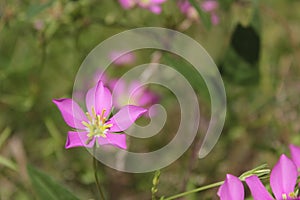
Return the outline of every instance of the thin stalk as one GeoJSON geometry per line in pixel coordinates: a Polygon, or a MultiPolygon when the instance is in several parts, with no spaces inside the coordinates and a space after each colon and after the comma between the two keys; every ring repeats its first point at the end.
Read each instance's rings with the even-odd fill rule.
{"type": "Polygon", "coordinates": [[[202,191],[213,188],[220,186],[225,182],[223,181],[219,181],[221,182],[217,182],[212,184],[197,188],[196,189],[181,193],[165,198],[163,199],[166,200],[171,200],[176,199],[180,197],[181,197],[194,193],[202,191]]]}
{"type": "Polygon", "coordinates": [[[101,199],[104,200],[105,200],[105,197],[101,187],[100,181],[99,180],[97,171],[98,167],[98,160],[97,160],[95,155],[96,149],[96,145],[94,145],[93,150],[93,162],[94,174],[96,182],[97,188],[100,194],[101,199]]]}

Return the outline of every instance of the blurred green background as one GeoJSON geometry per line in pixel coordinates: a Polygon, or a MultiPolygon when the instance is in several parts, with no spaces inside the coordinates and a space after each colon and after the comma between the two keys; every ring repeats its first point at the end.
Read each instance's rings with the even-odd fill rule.
{"type": "MultiPolygon", "coordinates": [[[[0,168],[0,199],[40,199],[31,174],[28,174],[27,164],[38,169],[65,187],[80,199],[97,199],[92,167],[92,156],[83,148],[64,150],[66,134],[69,129],[63,120],[58,110],[52,102],[53,98],[71,97],[75,77],[82,61],[92,49],[102,41],[115,34],[133,28],[149,26],[165,27],[183,32],[198,41],[210,54],[219,68],[225,84],[227,95],[227,119],[221,138],[211,153],[201,161],[196,156],[210,118],[210,103],[205,86],[198,79],[195,83],[187,63],[175,59],[178,67],[190,80],[199,97],[201,112],[199,135],[189,150],[176,162],[162,170],[158,194],[167,196],[213,182],[223,180],[226,173],[237,175],[263,163],[274,164],[281,153],[288,153],[287,148],[290,143],[300,145],[300,111],[300,67],[300,2],[296,0],[261,1],[233,0],[219,1],[218,15],[221,22],[216,25],[206,26],[205,18],[190,22],[180,11],[175,0],[168,0],[162,5],[163,11],[159,16],[139,7],[124,11],[116,0],[1,0],[0,5],[0,168]]],[[[99,169],[106,193],[109,199],[150,199],[153,173],[139,174],[122,173],[103,166],[99,169]]],[[[143,145],[145,151],[161,146],[172,136],[172,118],[165,129],[171,131],[159,136],[166,138],[150,140],[143,145]]],[[[161,90],[162,104],[166,106],[170,115],[179,117],[180,111],[178,107],[173,107],[174,96],[167,92],[161,90]]],[[[188,200],[201,199],[216,199],[216,189],[187,197],[188,200]]],[[[150,62],[153,51],[144,51],[139,58],[139,62],[150,62]]],[[[111,70],[114,77],[135,65],[131,65],[121,69],[113,66],[111,70]]],[[[30,171],[38,177],[39,172],[30,171]]],[[[169,64],[168,60],[161,60],[169,64]]]]}

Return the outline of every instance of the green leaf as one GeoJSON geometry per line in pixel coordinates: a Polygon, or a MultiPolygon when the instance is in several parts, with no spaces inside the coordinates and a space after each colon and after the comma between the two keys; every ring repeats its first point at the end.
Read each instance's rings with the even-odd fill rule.
{"type": "Polygon", "coordinates": [[[259,82],[260,78],[259,61],[259,57],[261,49],[261,41],[260,30],[261,26],[260,22],[260,18],[256,4],[251,4],[252,7],[248,7],[248,9],[251,9],[251,15],[247,21],[249,22],[243,24],[240,22],[236,25],[231,36],[230,46],[226,51],[224,59],[221,65],[221,72],[224,78],[225,78],[230,82],[237,84],[246,85],[255,85],[259,82]]]}
{"type": "Polygon", "coordinates": [[[29,19],[35,16],[51,6],[52,6],[52,5],[54,2],[54,0],[51,0],[43,4],[34,4],[30,6],[29,7],[27,10],[26,14],[29,19]]]}
{"type": "Polygon", "coordinates": [[[39,199],[56,200],[79,200],[78,198],[74,196],[71,192],[58,183],[49,176],[46,174],[36,169],[32,166],[28,166],[27,168],[33,187],[37,194],[39,198],[39,199]]]}
{"type": "Polygon", "coordinates": [[[8,127],[6,127],[2,132],[0,136],[0,149],[5,142],[11,133],[11,129],[8,127]]]}
{"type": "Polygon", "coordinates": [[[195,8],[199,15],[201,19],[201,20],[206,28],[209,29],[211,28],[211,23],[210,16],[209,14],[204,12],[199,6],[199,4],[195,1],[197,0],[189,0],[190,4],[195,8]]]}
{"type": "Polygon", "coordinates": [[[47,117],[44,121],[45,121],[45,124],[50,134],[58,145],[58,146],[62,144],[63,139],[57,127],[51,118],[47,117]]]}
{"type": "Polygon", "coordinates": [[[225,59],[224,59],[222,64],[221,65],[221,73],[224,78],[229,82],[239,85],[244,85],[244,86],[248,85],[248,86],[252,85],[256,85],[259,81],[259,71],[258,64],[251,64],[247,62],[243,59],[231,48],[228,48],[226,54],[225,59]]]}
{"type": "Polygon", "coordinates": [[[17,171],[17,165],[15,163],[8,159],[4,157],[0,156],[0,165],[2,165],[11,169],[15,171],[17,171]]]}
{"type": "Polygon", "coordinates": [[[258,34],[255,29],[251,26],[249,26],[245,27],[240,24],[238,24],[235,29],[231,39],[231,45],[235,51],[242,59],[251,64],[254,64],[258,62],[260,49],[260,38],[258,34]]]}

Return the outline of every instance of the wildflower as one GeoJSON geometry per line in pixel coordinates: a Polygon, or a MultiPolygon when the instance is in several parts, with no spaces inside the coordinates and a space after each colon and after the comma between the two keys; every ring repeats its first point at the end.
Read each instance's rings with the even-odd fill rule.
{"type": "MultiPolygon", "coordinates": [[[[298,175],[296,165],[288,157],[283,154],[277,163],[273,168],[270,175],[270,185],[276,200],[286,200],[299,199],[294,191],[298,175]]],[[[246,182],[249,187],[254,200],[275,200],[268,192],[259,179],[256,175],[253,175],[247,178],[246,177],[246,182]]]]}
{"type": "Polygon", "coordinates": [[[134,7],[135,5],[135,0],[119,0],[120,5],[125,9],[130,9],[134,7]]]}
{"type": "Polygon", "coordinates": [[[117,109],[127,104],[129,104],[138,106],[147,107],[146,108],[151,106],[159,101],[159,96],[150,90],[145,87],[138,81],[133,81],[129,84],[126,84],[124,80],[120,79],[116,79],[118,80],[112,80],[110,83],[110,87],[114,92],[114,105],[115,105],[117,109]]]}
{"type": "Polygon", "coordinates": [[[216,12],[217,8],[218,10],[219,5],[217,1],[215,0],[205,0],[201,5],[201,9],[205,12],[209,13],[211,16],[211,20],[212,24],[217,25],[219,22],[219,18],[216,12]]]}
{"type": "Polygon", "coordinates": [[[127,149],[126,140],[126,135],[119,133],[129,128],[142,114],[146,112],[146,109],[132,105],[127,105],[120,109],[114,116],[110,117],[112,106],[112,99],[111,92],[106,88],[100,80],[96,85],[88,91],[86,95],[86,105],[88,112],[84,113],[77,103],[71,99],[66,98],[62,99],[53,100],[59,109],[66,123],[71,127],[78,130],[76,131],[69,131],[68,134],[65,148],[69,148],[81,146],[92,148],[96,142],[96,145],[105,145],[109,144],[120,148],[127,149]]]}
{"type": "Polygon", "coordinates": [[[238,177],[228,174],[227,174],[224,182],[220,187],[218,191],[218,196],[219,196],[221,200],[244,200],[244,188],[242,183],[238,177]]]}
{"type": "Polygon", "coordinates": [[[130,9],[134,7],[134,6],[138,6],[142,8],[147,9],[153,13],[156,14],[160,14],[162,10],[161,8],[161,4],[165,2],[167,0],[119,0],[120,5],[125,9],[130,9]]]}
{"type": "MultiPolygon", "coordinates": [[[[215,0],[204,0],[200,5],[201,9],[205,12],[209,13],[211,17],[211,20],[212,24],[217,25],[219,22],[219,17],[217,14],[217,10],[219,6],[218,2],[215,0]]],[[[179,8],[182,13],[184,14],[190,19],[195,21],[198,20],[198,14],[195,8],[190,4],[188,0],[180,0],[178,3],[179,8]]]]}
{"type": "Polygon", "coordinates": [[[195,21],[198,20],[198,14],[195,8],[190,4],[188,0],[182,0],[178,2],[178,5],[181,12],[187,16],[187,18],[195,21]]]}

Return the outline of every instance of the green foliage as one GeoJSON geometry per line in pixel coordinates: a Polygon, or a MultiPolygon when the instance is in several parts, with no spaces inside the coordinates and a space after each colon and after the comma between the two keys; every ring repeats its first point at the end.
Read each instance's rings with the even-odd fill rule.
{"type": "Polygon", "coordinates": [[[36,169],[32,166],[28,166],[28,173],[35,191],[39,198],[39,199],[60,200],[79,200],[78,198],[73,195],[70,191],[66,189],[61,185],[56,182],[53,178],[46,174],[36,169]]]}
{"type": "Polygon", "coordinates": [[[259,57],[261,53],[261,47],[260,24],[260,19],[257,13],[257,9],[256,4],[250,4],[251,5],[241,9],[249,13],[245,19],[245,13],[238,14],[238,17],[241,17],[239,22],[235,25],[234,29],[231,35],[230,44],[226,53],[223,61],[221,65],[221,71],[226,79],[227,78],[230,82],[241,85],[257,85],[260,79],[259,64],[259,57]]]}
{"type": "MultiPolygon", "coordinates": [[[[220,23],[216,26],[211,24],[210,15],[202,11],[197,0],[189,0],[198,14],[199,20],[189,19],[179,11],[176,1],[168,0],[163,6],[163,12],[159,15],[155,15],[148,10],[136,7],[130,10],[123,10],[117,1],[107,0],[38,0],[28,1],[10,0],[0,2],[0,170],[0,199],[35,199],[27,187],[25,163],[41,166],[43,173],[30,166],[28,170],[32,185],[40,199],[77,199],[73,195],[54,180],[64,183],[83,199],[91,199],[95,197],[95,190],[90,155],[83,149],[64,150],[66,134],[70,129],[64,122],[59,112],[51,100],[55,98],[71,97],[74,81],[80,65],[89,52],[102,41],[115,34],[133,28],[148,26],[166,27],[185,33],[199,42],[209,53],[219,68],[226,87],[228,111],[226,124],[217,146],[205,159],[199,160],[193,157],[207,128],[210,117],[209,94],[202,78],[190,64],[183,59],[163,52],[159,62],[167,64],[182,74],[191,84],[198,95],[201,109],[200,130],[194,145],[177,162],[162,170],[158,190],[158,195],[171,196],[187,188],[193,188],[224,179],[224,173],[238,174],[262,163],[274,163],[277,159],[277,155],[286,152],[288,143],[300,144],[300,129],[299,70],[300,56],[299,1],[219,0],[219,7],[216,13],[220,18],[220,23]],[[22,144],[16,147],[14,141],[16,137],[22,144]]],[[[118,173],[104,166],[101,173],[106,174],[103,181],[107,196],[117,199],[149,199],[151,195],[151,175],[118,173]]],[[[174,96],[170,93],[158,89],[167,108],[170,121],[166,124],[165,131],[154,137],[142,141],[130,137],[143,152],[163,146],[172,138],[181,113],[174,103],[174,96]]],[[[141,53],[137,51],[138,59],[134,65],[118,67],[110,66],[110,73],[115,79],[136,65],[150,62],[153,50],[141,53]]],[[[188,198],[192,199],[213,199],[216,195],[216,190],[202,192],[188,198]]]]}
{"type": "Polygon", "coordinates": [[[0,165],[2,165],[9,168],[10,169],[16,171],[18,170],[17,167],[16,163],[15,163],[12,161],[4,157],[0,156],[0,165]]]}

